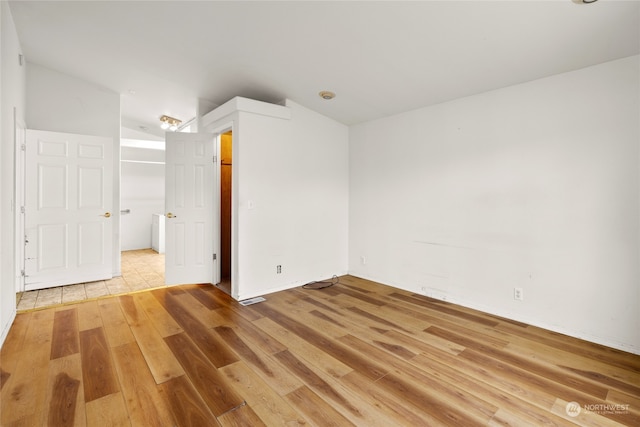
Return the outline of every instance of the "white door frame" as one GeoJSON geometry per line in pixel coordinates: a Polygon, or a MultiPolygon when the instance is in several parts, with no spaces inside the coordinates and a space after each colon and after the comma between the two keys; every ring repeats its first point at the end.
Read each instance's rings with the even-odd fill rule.
{"type": "Polygon", "coordinates": [[[13,200],[14,220],[14,266],[15,292],[24,292],[25,233],[25,215],[24,211],[25,201],[25,187],[26,157],[25,153],[26,145],[26,125],[22,119],[18,117],[16,108],[14,107],[14,190],[13,200]]]}
{"type": "MultiPolygon", "coordinates": [[[[214,226],[218,230],[220,230],[221,222],[221,206],[220,201],[221,193],[220,189],[221,175],[220,161],[221,161],[220,145],[221,134],[231,131],[233,135],[232,140],[233,165],[232,172],[231,220],[231,296],[237,299],[238,294],[237,290],[238,270],[238,252],[237,237],[238,235],[236,227],[237,223],[237,200],[238,190],[237,167],[238,160],[236,139],[237,133],[233,120],[221,126],[215,128],[211,130],[216,141],[216,149],[217,165],[215,173],[217,174],[217,184],[214,189],[214,196],[217,201],[217,208],[215,209],[214,226]]],[[[220,232],[215,234],[214,242],[216,253],[220,254],[221,243],[220,232]]],[[[220,283],[220,264],[217,262],[216,269],[216,283],[220,283]]]]}

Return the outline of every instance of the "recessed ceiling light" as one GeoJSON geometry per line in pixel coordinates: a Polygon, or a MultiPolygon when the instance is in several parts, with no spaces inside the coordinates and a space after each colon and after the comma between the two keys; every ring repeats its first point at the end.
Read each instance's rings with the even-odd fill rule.
{"type": "Polygon", "coordinates": [[[325,100],[329,100],[333,99],[336,95],[336,94],[330,91],[321,91],[320,93],[319,91],[319,96],[325,100]]]}

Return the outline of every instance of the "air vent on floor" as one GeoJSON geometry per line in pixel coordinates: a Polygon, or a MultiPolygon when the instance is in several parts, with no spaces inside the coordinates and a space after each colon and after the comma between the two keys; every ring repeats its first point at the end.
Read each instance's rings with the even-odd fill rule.
{"type": "Polygon", "coordinates": [[[250,305],[265,301],[266,299],[262,297],[254,297],[256,298],[252,298],[241,301],[238,303],[244,306],[250,305]]]}

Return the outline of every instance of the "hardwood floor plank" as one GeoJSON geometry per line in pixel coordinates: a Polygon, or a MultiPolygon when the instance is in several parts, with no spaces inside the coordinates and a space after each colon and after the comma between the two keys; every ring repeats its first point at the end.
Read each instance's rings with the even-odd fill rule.
{"type": "Polygon", "coordinates": [[[348,348],[335,342],[319,332],[307,326],[300,323],[270,307],[266,303],[256,304],[256,311],[276,322],[288,330],[291,331],[317,348],[358,371],[374,379],[382,377],[386,373],[385,369],[371,362],[366,358],[353,352],[348,348]]]}
{"type": "Polygon", "coordinates": [[[201,322],[183,306],[175,296],[164,290],[151,291],[153,294],[173,317],[198,347],[217,368],[236,362],[238,359],[225,343],[220,340],[216,334],[201,322]]]}
{"type": "Polygon", "coordinates": [[[354,371],[340,378],[340,382],[355,393],[359,393],[363,399],[368,399],[373,407],[377,408],[380,414],[384,414],[387,419],[395,420],[388,425],[406,426],[440,426],[444,424],[426,411],[426,408],[418,408],[408,403],[404,397],[399,395],[378,382],[370,379],[355,371],[354,371]]]}
{"type": "Polygon", "coordinates": [[[52,339],[50,359],[54,359],[74,354],[79,352],[79,341],[77,315],[77,310],[74,308],[61,311],[55,312],[52,339]]]}
{"type": "Polygon", "coordinates": [[[7,424],[0,424],[4,427],[33,427],[39,425],[41,418],[42,420],[42,415],[41,411],[37,411],[17,420],[7,424]]]}
{"type": "Polygon", "coordinates": [[[335,427],[354,426],[350,421],[333,408],[333,407],[318,396],[306,386],[303,386],[286,395],[285,399],[307,418],[312,426],[322,427],[335,426],[335,427]]]}
{"type": "Polygon", "coordinates": [[[0,351],[0,362],[2,365],[4,370],[9,373],[13,371],[13,366],[6,361],[12,361],[17,362],[16,354],[21,352],[30,321],[33,313],[28,312],[26,313],[18,313],[8,333],[4,343],[0,351]]]}
{"type": "Polygon", "coordinates": [[[77,309],[78,323],[78,327],[79,331],[81,331],[98,328],[103,326],[102,318],[99,311],[97,299],[93,301],[91,301],[80,303],[73,306],[77,309]]]}
{"type": "Polygon", "coordinates": [[[50,426],[86,426],[86,421],[85,402],[82,385],[82,370],[80,352],[68,356],[58,358],[49,362],[49,366],[47,392],[47,397],[45,405],[48,409],[42,412],[43,418],[40,424],[50,426]]]}
{"type": "Polygon", "coordinates": [[[150,370],[136,342],[131,342],[112,348],[113,357],[129,417],[133,426],[148,426],[161,427],[174,425],[175,421],[169,407],[158,390],[150,370]]]}
{"type": "Polygon", "coordinates": [[[181,363],[191,382],[207,406],[216,417],[233,410],[245,404],[244,400],[230,385],[227,380],[188,337],[185,332],[164,338],[176,357],[181,363]]]}
{"type": "Polygon", "coordinates": [[[176,426],[185,427],[220,426],[220,424],[211,412],[206,404],[185,375],[180,377],[173,378],[159,385],[166,401],[170,406],[173,416],[176,421],[176,426]]]}
{"type": "Polygon", "coordinates": [[[640,395],[640,381],[635,384],[619,380],[595,371],[579,369],[568,366],[559,365],[560,368],[569,371],[587,379],[592,380],[592,384],[597,384],[605,386],[611,389],[615,389],[631,395],[640,395]]]}
{"type": "Polygon", "coordinates": [[[153,325],[162,338],[173,335],[184,331],[175,320],[153,296],[148,292],[143,292],[133,295],[133,298],[137,305],[142,308],[153,325]]]}
{"type": "Polygon", "coordinates": [[[33,312],[23,342],[23,351],[12,354],[11,359],[5,360],[4,354],[1,363],[10,366],[14,366],[13,372],[0,392],[0,425],[6,425],[31,416],[37,407],[40,411],[44,410],[48,377],[48,364],[50,360],[51,341],[54,313],[53,309],[33,312]]]}
{"type": "Polygon", "coordinates": [[[112,364],[111,356],[104,332],[102,328],[94,328],[96,329],[85,330],[80,332],[80,344],[82,359],[82,372],[85,402],[90,402],[94,400],[120,391],[119,384],[115,371],[112,364]]]}
{"type": "Polygon", "coordinates": [[[234,328],[237,334],[258,347],[266,354],[273,354],[285,350],[287,347],[269,335],[264,333],[251,322],[240,316],[233,316],[231,310],[224,308],[214,310],[222,319],[221,326],[226,326],[234,328]]]}
{"type": "Polygon", "coordinates": [[[163,339],[152,324],[144,311],[140,309],[131,295],[119,296],[119,301],[130,328],[153,376],[156,384],[184,375],[184,370],[163,339]]]}
{"type": "Polygon", "coordinates": [[[501,390],[479,379],[465,374],[463,365],[456,358],[440,353],[441,360],[433,356],[429,357],[424,354],[419,354],[411,363],[418,367],[428,376],[441,379],[454,384],[465,393],[470,395],[479,396],[485,401],[505,411],[496,410],[492,418],[492,423],[496,424],[500,418],[515,420],[515,425],[556,426],[567,426],[571,425],[559,417],[549,414],[540,414],[539,408],[530,403],[518,398],[508,395],[501,390]]]}
{"type": "Polygon", "coordinates": [[[104,328],[110,347],[117,347],[127,343],[135,342],[135,338],[133,335],[119,304],[118,300],[111,298],[98,301],[98,305],[103,322],[104,328]]]}
{"type": "Polygon", "coordinates": [[[614,378],[627,384],[640,384],[640,374],[590,358],[552,347],[547,344],[528,340],[516,335],[511,335],[508,349],[529,358],[536,358],[557,366],[562,366],[567,364],[567,360],[571,360],[571,369],[589,372],[596,372],[597,374],[614,378]]]}
{"type": "Polygon", "coordinates": [[[547,408],[551,407],[556,396],[561,396],[571,401],[589,400],[588,395],[579,391],[544,378],[517,367],[509,365],[470,349],[467,349],[458,356],[475,366],[483,366],[490,377],[502,380],[504,384],[511,385],[511,393],[521,396],[526,400],[547,408]]]}
{"type": "Polygon", "coordinates": [[[217,301],[212,295],[212,293],[204,291],[202,287],[194,288],[188,290],[187,292],[200,302],[203,306],[210,310],[214,310],[222,307],[225,305],[217,302],[217,301]]]}
{"type": "Polygon", "coordinates": [[[476,350],[493,358],[514,366],[517,366],[545,378],[571,388],[587,393],[596,398],[601,399],[606,399],[607,388],[593,384],[578,377],[562,371],[554,366],[541,363],[522,357],[518,355],[487,346],[473,339],[467,338],[455,333],[449,332],[437,327],[429,327],[426,332],[454,342],[467,348],[476,350]]]}
{"type": "Polygon", "coordinates": [[[56,376],[53,386],[54,394],[49,410],[48,419],[48,425],[53,426],[71,426],[75,425],[75,415],[76,403],[80,381],[72,378],[65,373],[61,373],[56,376]]]}
{"type": "Polygon", "coordinates": [[[468,425],[464,423],[485,423],[491,418],[498,408],[485,400],[481,397],[463,393],[456,383],[449,383],[439,378],[430,376],[413,365],[399,358],[394,355],[378,349],[352,335],[346,335],[338,340],[347,344],[353,349],[385,363],[389,367],[391,372],[379,380],[378,384],[384,384],[396,393],[407,393],[403,398],[417,406],[424,404],[440,413],[435,417],[444,422],[460,422],[456,425],[468,425]],[[428,388],[422,389],[418,384],[429,384],[428,388]],[[465,408],[462,413],[459,408],[465,408]]]}
{"type": "Polygon", "coordinates": [[[272,377],[274,374],[267,364],[261,359],[259,355],[250,348],[236,333],[231,327],[225,326],[216,326],[214,329],[225,343],[243,360],[261,371],[266,375],[272,377]]]}
{"type": "Polygon", "coordinates": [[[244,427],[248,426],[255,427],[268,427],[256,413],[248,406],[245,405],[227,413],[217,418],[220,424],[225,427],[244,427]]]}
{"type": "MultiPolygon", "coordinates": [[[[276,425],[299,426],[305,425],[308,422],[296,412],[291,407],[274,389],[270,384],[266,382],[242,361],[232,364],[219,369],[228,379],[237,392],[244,397],[247,403],[267,425],[272,426],[276,425]]],[[[296,387],[287,392],[295,390],[296,387]]],[[[297,387],[301,386],[300,382],[297,387]]]]}
{"type": "Polygon", "coordinates": [[[636,355],[600,345],[583,340],[547,330],[528,325],[524,329],[520,328],[516,329],[511,325],[504,323],[497,326],[496,328],[510,332],[516,337],[524,338],[529,341],[536,343],[544,344],[550,347],[591,359],[595,361],[605,362],[605,364],[618,367],[636,374],[640,374],[640,360],[636,355]]]}
{"type": "Polygon", "coordinates": [[[107,395],[86,403],[87,426],[114,427],[127,427],[131,426],[122,394],[119,392],[107,395]]]}
{"type": "Polygon", "coordinates": [[[624,405],[629,405],[629,409],[637,414],[640,414],[640,394],[632,395],[614,390],[610,390],[607,396],[607,402],[616,403],[624,405]]]}
{"type": "Polygon", "coordinates": [[[389,296],[396,299],[410,303],[418,307],[430,309],[443,314],[459,319],[464,319],[468,321],[483,325],[494,327],[500,323],[495,320],[482,315],[468,313],[463,310],[437,300],[431,299],[426,297],[410,296],[405,295],[398,292],[392,292],[389,296]]]}
{"type": "Polygon", "coordinates": [[[306,386],[313,390],[324,398],[328,398],[333,404],[343,407],[357,417],[362,419],[362,414],[359,409],[343,396],[328,383],[313,371],[310,367],[306,366],[304,362],[297,358],[287,350],[286,350],[275,355],[276,359],[280,361],[286,368],[300,378],[306,386]]]}
{"type": "Polygon", "coordinates": [[[11,375],[10,373],[5,371],[1,368],[0,369],[0,391],[4,385],[10,377],[11,375]]]}
{"type": "Polygon", "coordinates": [[[196,298],[193,296],[192,292],[195,291],[204,292],[200,289],[196,288],[197,289],[190,289],[186,292],[174,296],[175,300],[179,302],[182,307],[184,308],[204,326],[209,329],[222,324],[222,320],[216,311],[208,308],[204,305],[196,298]]]}

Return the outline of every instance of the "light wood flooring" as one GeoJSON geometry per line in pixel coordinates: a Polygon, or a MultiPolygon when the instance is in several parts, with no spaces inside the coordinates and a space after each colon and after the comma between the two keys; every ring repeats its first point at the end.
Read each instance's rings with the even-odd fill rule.
{"type": "Polygon", "coordinates": [[[346,275],[337,285],[321,290],[292,289],[265,296],[267,301],[243,307],[214,286],[189,285],[151,290],[18,314],[0,354],[0,423],[4,426],[326,426],[423,426],[526,425],[640,426],[640,357],[346,275]]]}

